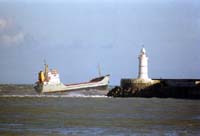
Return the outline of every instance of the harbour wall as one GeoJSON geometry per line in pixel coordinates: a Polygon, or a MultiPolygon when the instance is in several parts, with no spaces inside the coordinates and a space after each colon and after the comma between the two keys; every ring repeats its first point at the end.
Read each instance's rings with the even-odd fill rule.
{"type": "Polygon", "coordinates": [[[121,79],[121,81],[120,86],[118,86],[109,91],[107,95],[109,96],[116,97],[144,97],[149,98],[153,97],[166,98],[175,98],[194,99],[200,99],[200,79],[151,79],[147,80],[139,79],[121,79]]]}

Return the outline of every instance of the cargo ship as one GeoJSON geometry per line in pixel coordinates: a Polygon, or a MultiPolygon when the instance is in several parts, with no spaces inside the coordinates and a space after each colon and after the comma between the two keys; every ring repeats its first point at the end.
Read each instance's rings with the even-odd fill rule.
{"type": "Polygon", "coordinates": [[[109,75],[101,76],[98,77],[90,80],[91,81],[81,83],[71,84],[63,84],[60,80],[59,74],[57,70],[55,69],[53,69],[49,70],[48,66],[45,62],[45,67],[44,71],[40,71],[38,74],[38,80],[36,83],[35,90],[39,93],[52,93],[61,92],[70,91],[86,89],[101,89],[106,90],[108,86],[109,80],[109,75]]]}

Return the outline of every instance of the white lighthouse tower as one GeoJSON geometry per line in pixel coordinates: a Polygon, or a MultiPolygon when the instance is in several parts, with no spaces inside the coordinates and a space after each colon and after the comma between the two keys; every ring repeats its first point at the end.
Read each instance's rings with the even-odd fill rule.
{"type": "Polygon", "coordinates": [[[138,79],[149,80],[150,80],[148,76],[148,57],[147,57],[145,48],[143,47],[141,50],[141,51],[138,58],[139,60],[139,68],[138,79]]]}

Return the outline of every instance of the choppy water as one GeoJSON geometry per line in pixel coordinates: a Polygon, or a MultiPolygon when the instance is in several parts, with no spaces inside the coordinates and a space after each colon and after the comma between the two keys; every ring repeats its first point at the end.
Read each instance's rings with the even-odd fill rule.
{"type": "Polygon", "coordinates": [[[200,101],[198,100],[161,99],[153,98],[148,99],[142,98],[109,98],[102,95],[81,94],[75,92],[63,95],[52,95],[24,94],[0,94],[0,135],[11,136],[61,136],[69,135],[70,136],[102,136],[106,135],[113,136],[138,136],[142,135],[153,136],[158,136],[162,135],[167,136],[187,136],[200,135],[200,101]]]}

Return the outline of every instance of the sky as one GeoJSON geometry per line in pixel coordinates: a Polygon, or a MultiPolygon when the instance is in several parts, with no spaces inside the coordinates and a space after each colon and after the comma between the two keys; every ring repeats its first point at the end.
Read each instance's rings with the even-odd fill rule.
{"type": "Polygon", "coordinates": [[[200,78],[200,0],[66,0],[12,0],[0,0],[0,83],[27,84],[34,84],[37,80],[38,72],[44,68],[44,59],[48,63],[50,68],[57,68],[60,74],[61,81],[65,83],[75,83],[89,80],[94,77],[98,76],[98,65],[100,64],[102,74],[111,74],[110,85],[120,85],[120,78],[137,78],[138,74],[138,56],[141,49],[144,45],[149,59],[149,78],[200,78]]]}

